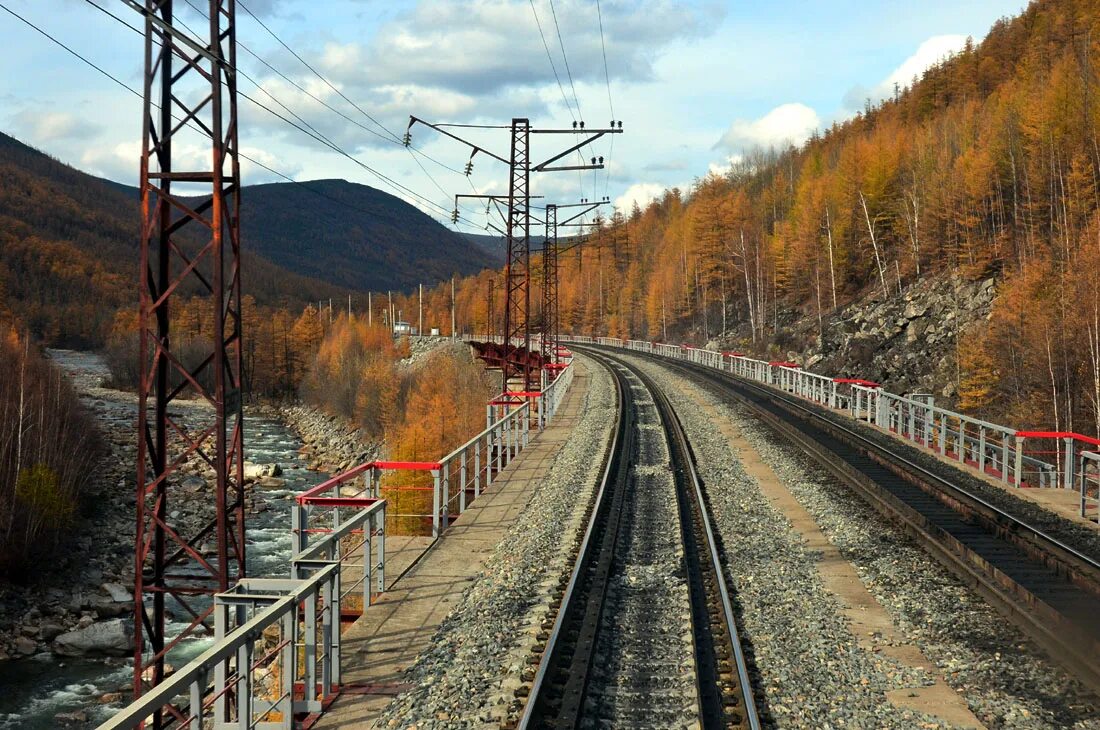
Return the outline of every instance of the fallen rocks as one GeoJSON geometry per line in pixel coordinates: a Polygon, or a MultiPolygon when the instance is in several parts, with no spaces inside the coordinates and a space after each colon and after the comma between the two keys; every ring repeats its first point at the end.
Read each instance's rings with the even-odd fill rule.
{"type": "Polygon", "coordinates": [[[275,463],[265,464],[256,464],[246,461],[243,466],[243,473],[246,481],[256,481],[264,478],[281,476],[282,472],[281,466],[275,463]]]}
{"type": "Polygon", "coordinates": [[[132,621],[127,619],[116,619],[94,623],[84,628],[62,634],[53,641],[52,648],[55,654],[72,657],[87,656],[125,656],[132,652],[134,634],[132,621]]]}

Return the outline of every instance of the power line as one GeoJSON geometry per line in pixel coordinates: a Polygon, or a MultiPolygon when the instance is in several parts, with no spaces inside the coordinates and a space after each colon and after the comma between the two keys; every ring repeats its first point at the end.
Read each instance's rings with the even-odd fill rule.
{"type": "Polygon", "coordinates": [[[549,3],[555,28],[561,49],[564,63],[577,111],[578,117],[583,119],[583,115],[579,106],[579,102],[572,75],[559,24],[557,19],[556,12],[553,0],[549,0],[549,3]]]}
{"type": "MultiPolygon", "coordinates": [[[[350,118],[301,86],[276,69],[268,62],[242,44],[238,42],[247,52],[300,91],[348,121],[373,134],[389,142],[400,145],[406,148],[421,171],[442,194],[447,195],[446,191],[424,166],[417,157],[417,154],[454,173],[468,177],[462,172],[403,142],[395,133],[380,122],[346,95],[334,84],[309,63],[255,14],[247,6],[242,0],[238,0],[238,5],[250,16],[277,42],[291,54],[314,75],[370,121],[386,133],[383,135],[350,118]]],[[[190,0],[184,1],[198,12],[190,0]]]]}
{"type": "MultiPolygon", "coordinates": [[[[598,17],[604,70],[608,101],[609,105],[610,118],[615,120],[607,58],[605,35],[602,18],[602,12],[599,0],[596,0],[596,5],[598,17]]],[[[604,195],[606,196],[609,185],[611,170],[611,162],[614,144],[614,138],[613,135],[609,142],[608,163],[605,178],[604,195]]]]}
{"type": "MultiPolygon", "coordinates": [[[[13,11],[0,1],[0,8],[27,26],[137,98],[144,99],[143,94],[118,78],[26,18],[13,11]]],[[[325,198],[342,206],[366,215],[372,215],[369,211],[336,198],[293,178],[242,152],[238,152],[239,156],[260,168],[290,183],[303,188],[318,196],[325,198]]],[[[122,19],[93,2],[85,0],[90,4],[132,30],[136,30],[122,19]]],[[[199,132],[204,131],[188,121],[187,126],[199,132]]],[[[262,108],[267,108],[247,96],[245,97],[262,108]]],[[[412,191],[408,192],[423,200],[428,200],[412,191]]],[[[173,116],[177,122],[185,122],[179,116],[173,116]]],[[[473,226],[472,221],[462,221],[467,225],[473,226]]],[[[465,234],[460,231],[456,232],[466,238],[465,234]]],[[[155,108],[160,109],[159,105],[152,103],[155,108]]],[[[267,110],[280,118],[278,114],[267,110]]]]}
{"type": "MultiPolygon", "coordinates": [[[[345,157],[385,182],[396,190],[404,192],[428,206],[432,206],[449,215],[451,211],[374,169],[341,148],[329,138],[268,91],[262,85],[241,69],[233,69],[299,122],[295,123],[243,92],[237,92],[244,98],[260,108],[345,157]]],[[[99,5],[92,0],[84,0],[90,5],[104,13],[135,33],[144,36],[143,32],[131,25],[122,18],[99,5]]],[[[253,159],[242,154],[242,157],[291,182],[298,182],[253,159]]],[[[424,168],[414,155],[414,161],[444,195],[448,194],[424,168]]],[[[194,35],[195,31],[180,21],[181,26],[194,35]]],[[[201,12],[188,0],[184,0],[197,12],[201,12]]],[[[473,226],[473,221],[463,220],[466,225],[473,226]]],[[[141,97],[134,89],[128,89],[133,93],[141,97]]],[[[337,200],[326,195],[330,200],[337,200]]]]}
{"type": "Polygon", "coordinates": [[[568,97],[562,84],[547,41],[540,22],[534,0],[530,0],[531,9],[541,38],[556,81],[566,107],[574,121],[577,121],[577,117],[569,103],[568,97]]]}

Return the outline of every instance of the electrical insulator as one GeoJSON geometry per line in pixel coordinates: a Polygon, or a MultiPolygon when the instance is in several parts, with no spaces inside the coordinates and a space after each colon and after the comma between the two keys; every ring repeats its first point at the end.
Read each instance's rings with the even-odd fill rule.
{"type": "Polygon", "coordinates": [[[407,131],[404,135],[404,139],[403,142],[404,146],[408,147],[411,143],[411,133],[407,131]]]}
{"type": "Polygon", "coordinates": [[[598,159],[600,164],[602,165],[604,163],[604,159],[601,155],[598,159]]]}
{"type": "Polygon", "coordinates": [[[592,158],[591,159],[591,164],[594,165],[596,164],[596,158],[594,157],[592,158]]]}
{"type": "Polygon", "coordinates": [[[465,166],[465,175],[468,176],[472,175],[473,165],[472,161],[468,161],[465,166]]]}
{"type": "Polygon", "coordinates": [[[459,217],[459,213],[457,209],[456,209],[452,211],[451,216],[451,221],[453,224],[457,224],[459,217]]]}
{"type": "Polygon", "coordinates": [[[622,129],[623,128],[623,124],[622,121],[618,121],[618,129],[622,129]]]}

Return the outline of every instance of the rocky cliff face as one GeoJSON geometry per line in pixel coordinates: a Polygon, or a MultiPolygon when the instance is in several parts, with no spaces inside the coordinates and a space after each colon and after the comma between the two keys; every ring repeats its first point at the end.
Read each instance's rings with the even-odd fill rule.
{"type": "Polygon", "coordinates": [[[883,299],[881,293],[859,299],[823,317],[821,329],[816,314],[781,308],[778,313],[779,333],[767,347],[753,347],[742,332],[711,343],[724,348],[740,348],[766,356],[780,355],[821,374],[864,378],[883,384],[887,389],[897,393],[922,392],[933,393],[943,405],[953,404],[959,379],[957,352],[958,343],[972,325],[988,317],[996,294],[996,282],[991,278],[976,283],[955,276],[921,279],[889,299],[883,299]]]}

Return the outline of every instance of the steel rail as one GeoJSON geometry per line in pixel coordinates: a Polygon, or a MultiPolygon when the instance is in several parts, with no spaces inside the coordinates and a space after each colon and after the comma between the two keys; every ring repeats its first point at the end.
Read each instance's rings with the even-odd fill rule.
{"type": "Polygon", "coordinates": [[[544,696],[551,664],[549,660],[556,655],[562,644],[563,627],[571,605],[587,567],[585,556],[589,555],[600,512],[604,509],[604,502],[618,453],[627,428],[627,421],[624,405],[625,394],[619,379],[613,379],[616,391],[616,411],[618,415],[617,424],[604,458],[605,465],[599,486],[590,509],[590,518],[578,552],[578,558],[560,601],[559,608],[532,686],[531,691],[518,727],[522,730],[532,727],[539,698],[544,696]]]}
{"type": "Polygon", "coordinates": [[[719,547],[708,513],[704,491],[685,432],[669,402],[651,380],[635,368],[603,353],[591,353],[592,357],[612,373],[620,400],[619,421],[613,446],[585,536],[538,669],[519,727],[580,727],[584,714],[592,656],[601,627],[609,625],[606,607],[607,575],[611,568],[621,519],[621,493],[629,488],[629,453],[634,441],[626,434],[636,421],[632,390],[625,374],[611,362],[623,368],[649,392],[660,417],[674,470],[681,535],[685,554],[685,571],[688,575],[697,700],[700,728],[760,728],[760,722],[752,691],[746,657],[742,648],[719,547]],[[580,623],[577,651],[566,657],[562,632],[580,623]],[[564,689],[550,686],[563,672],[566,667],[564,689]],[[587,594],[577,589],[581,581],[588,581],[587,594]],[[597,576],[588,576],[596,560],[597,576]]]}
{"type": "Polygon", "coordinates": [[[1100,599],[1090,600],[1098,591],[1096,561],[981,497],[907,458],[899,447],[885,446],[786,394],[714,369],[659,356],[640,354],[692,379],[710,384],[753,408],[765,422],[824,466],[833,475],[856,489],[875,509],[901,524],[936,558],[972,586],[1081,681],[1100,693],[1100,668],[1096,660],[1100,636],[1092,625],[1100,599]],[[932,505],[905,500],[890,486],[848,462],[821,438],[836,440],[841,450],[846,446],[919,490],[932,505]],[[956,534],[934,512],[944,508],[992,542],[983,545],[981,536],[956,534]],[[821,432],[820,437],[799,427],[798,422],[821,432]],[[792,418],[767,409],[766,400],[792,418]],[[1082,605],[1091,618],[1082,619],[1082,605]],[[1011,550],[1023,556],[1013,559],[1011,550]]]}
{"type": "Polygon", "coordinates": [[[809,419],[824,424],[829,428],[839,431],[869,450],[887,454],[892,461],[920,478],[930,480],[954,494],[982,507],[1010,523],[1015,531],[1024,531],[1049,548],[1073,558],[1100,575],[1100,560],[1084,553],[1053,536],[1022,518],[990,502],[980,495],[951,481],[906,457],[897,450],[887,448],[837,419],[828,418],[807,403],[782,391],[773,389],[752,381],[741,379],[722,371],[709,369],[647,353],[635,353],[644,356],[659,358],[683,372],[710,376],[708,380],[717,381],[716,375],[725,381],[755,392],[770,400],[781,402],[783,407],[796,410],[809,419]]]}
{"type": "MultiPolygon", "coordinates": [[[[729,649],[732,653],[738,681],[736,695],[742,707],[740,725],[756,730],[760,730],[761,722],[752,691],[752,685],[747,663],[737,626],[736,617],[726,580],[724,562],[719,550],[719,542],[711,521],[703,483],[698,473],[694,453],[682,424],[666,395],[651,378],[635,366],[615,358],[618,362],[631,371],[645,386],[654,398],[669,436],[683,456],[678,462],[685,470],[690,489],[679,491],[690,499],[691,505],[684,505],[690,510],[695,510],[702,527],[706,553],[721,607],[721,618],[723,622],[729,649]]],[[[705,710],[702,718],[704,727],[709,727],[710,711],[705,710]]],[[[690,528],[686,519],[681,523],[685,532],[690,528]]],[[[732,712],[723,706],[726,713],[732,712]]]]}

